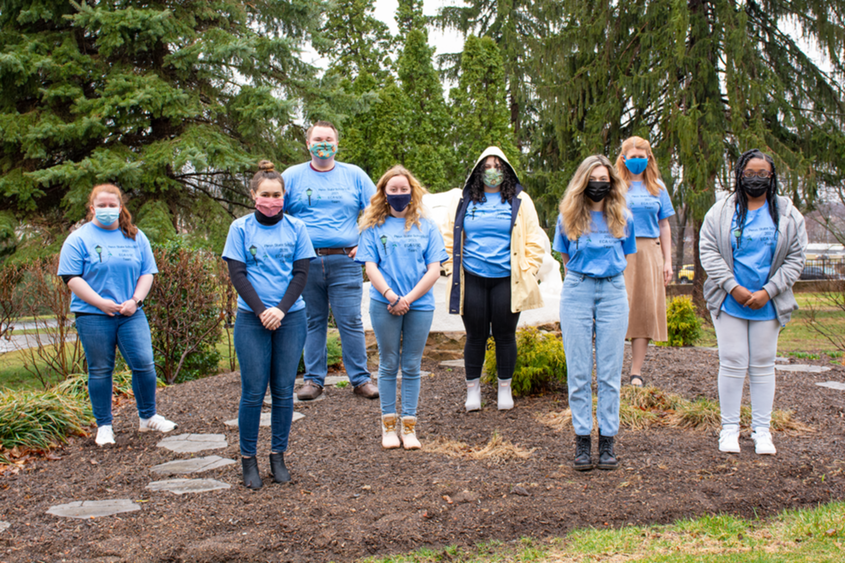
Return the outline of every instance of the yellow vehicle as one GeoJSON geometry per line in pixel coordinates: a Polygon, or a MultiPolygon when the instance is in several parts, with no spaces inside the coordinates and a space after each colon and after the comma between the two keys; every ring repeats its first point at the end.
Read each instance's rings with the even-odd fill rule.
{"type": "Polygon", "coordinates": [[[694,265],[688,264],[689,265],[684,265],[678,273],[679,282],[684,284],[688,283],[692,283],[694,276],[694,265]]]}

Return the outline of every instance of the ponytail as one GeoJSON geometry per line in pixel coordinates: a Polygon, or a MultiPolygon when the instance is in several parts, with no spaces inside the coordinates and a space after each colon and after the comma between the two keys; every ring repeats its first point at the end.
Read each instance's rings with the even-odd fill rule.
{"type": "Polygon", "coordinates": [[[94,214],[89,210],[94,204],[96,197],[101,193],[109,193],[117,196],[120,203],[120,212],[118,221],[120,229],[126,238],[134,240],[139,229],[132,223],[132,217],[125,204],[125,199],[120,189],[116,186],[112,184],[102,184],[94,186],[90,194],[88,200],[89,211],[86,219],[90,221],[94,219],[94,214]]]}

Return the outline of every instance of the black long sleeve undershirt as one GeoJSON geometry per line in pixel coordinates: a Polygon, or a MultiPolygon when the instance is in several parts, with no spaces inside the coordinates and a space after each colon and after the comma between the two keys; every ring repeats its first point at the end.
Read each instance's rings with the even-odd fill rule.
{"type": "MultiPolygon", "coordinates": [[[[230,278],[236,290],[257,316],[263,313],[266,308],[252,285],[247,278],[246,264],[229,258],[228,265],[230,278]]],[[[293,262],[292,269],[292,278],[277,308],[286,314],[302,293],[307,281],[310,259],[301,259],[293,262]]]]}

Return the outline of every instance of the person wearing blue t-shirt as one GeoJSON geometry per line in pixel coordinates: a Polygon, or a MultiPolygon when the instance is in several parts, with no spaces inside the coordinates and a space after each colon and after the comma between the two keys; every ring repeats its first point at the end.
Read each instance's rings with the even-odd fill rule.
{"type": "Polygon", "coordinates": [[[746,374],[750,381],[752,439],[757,454],[775,455],[776,450],[769,430],[775,392],[775,361],[779,331],[790,319],[792,311],[798,308],[791,288],[803,270],[807,237],[803,218],[788,197],[777,196],[777,175],[772,157],[754,148],[742,154],[736,164],[734,193],[713,205],[705,217],[700,234],[700,258],[707,275],[704,285],[704,295],[716,330],[720,363],[718,383],[722,427],[719,440],[719,451],[739,453],[741,401],[746,374]]]}
{"type": "Polygon", "coordinates": [[[115,443],[112,412],[113,373],[117,346],[132,372],[132,384],[140,420],[139,430],[169,432],[178,426],[156,412],[156,389],[157,381],[150,329],[142,304],[152,285],[153,277],[158,271],[148,238],[133,223],[120,189],[110,184],[94,186],[89,198],[88,221],[70,235],[63,243],[58,271],[72,293],[71,311],[75,313],[77,333],[83,347],[88,365],[88,390],[98,428],[96,443],[101,446],[115,443]]]}
{"type": "Polygon", "coordinates": [[[312,160],[288,168],[282,173],[286,189],[285,208],[288,214],[299,219],[305,224],[317,256],[310,264],[308,282],[304,290],[308,328],[304,358],[305,368],[304,384],[297,393],[299,400],[314,400],[322,394],[327,370],[327,339],[329,306],[337,326],[341,342],[343,364],[355,394],[372,399],[378,398],[378,390],[371,381],[367,365],[366,345],[361,314],[363,279],[360,265],[355,262],[358,240],[357,222],[360,213],[365,209],[375,192],[375,186],[365,172],[355,165],[335,161],[339,141],[337,129],[329,121],[318,121],[306,131],[306,141],[312,160]]]}
{"type": "Polygon", "coordinates": [[[257,463],[257,443],[262,405],[269,384],[271,396],[271,440],[270,467],[275,483],[285,483],[292,480],[283,456],[287,449],[293,414],[293,392],[297,369],[306,339],[307,323],[302,293],[309,275],[309,263],[315,256],[305,224],[284,212],[285,192],[283,179],[270,161],[260,161],[258,171],[250,182],[251,195],[255,202],[255,212],[234,221],[230,227],[222,257],[227,261],[230,278],[238,294],[238,311],[234,329],[234,344],[241,371],[241,395],[238,417],[244,484],[251,489],[261,488],[262,482],[257,463]]]}
{"type": "Polygon", "coordinates": [[[623,271],[627,266],[626,256],[637,252],[634,224],[626,203],[627,186],[618,175],[608,159],[602,155],[594,155],[583,161],[570,182],[560,205],[560,214],[556,227],[553,248],[561,254],[566,270],[560,305],[561,326],[567,365],[567,379],[573,427],[576,435],[576,453],[573,467],[580,472],[594,468],[591,452],[592,408],[593,338],[595,336],[595,368],[598,391],[597,417],[599,428],[599,469],[614,469],[619,465],[613,449],[619,426],[620,389],[625,335],[627,329],[629,309],[623,271]]]}
{"type": "Polygon", "coordinates": [[[616,163],[616,170],[628,186],[627,203],[633,217],[637,241],[637,252],[628,256],[628,265],[624,272],[630,310],[626,339],[630,339],[632,344],[632,359],[630,375],[630,384],[643,387],[642,367],[646,356],[649,340],[664,341],[668,340],[665,286],[671,282],[674,274],[672,266],[670,217],[675,214],[670,197],[663,183],[649,141],[635,136],[624,141],[616,163]]]}
{"type": "Polygon", "coordinates": [[[394,166],[385,173],[377,184],[377,191],[361,220],[361,230],[356,261],[365,264],[370,283],[370,317],[379,348],[379,364],[378,387],[381,405],[382,446],[386,449],[398,448],[402,444],[407,451],[421,448],[416,433],[418,400],[420,392],[420,364],[435,310],[433,287],[439,277],[441,263],[448,258],[441,235],[436,225],[424,217],[422,199],[426,191],[412,174],[402,166],[394,166]],[[402,367],[401,418],[397,416],[397,372],[402,367]],[[402,425],[397,436],[397,424],[402,425]]]}

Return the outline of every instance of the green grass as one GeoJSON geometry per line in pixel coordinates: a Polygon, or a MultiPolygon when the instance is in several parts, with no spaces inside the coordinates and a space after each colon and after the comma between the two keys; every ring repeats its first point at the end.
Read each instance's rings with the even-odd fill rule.
{"type": "Polygon", "coordinates": [[[43,391],[35,390],[22,391],[21,390],[0,392],[0,447],[8,449],[18,447],[41,451],[45,451],[60,443],[64,443],[70,434],[85,434],[85,427],[91,423],[90,406],[79,397],[56,390],[43,391]]]}
{"type": "MultiPolygon", "coordinates": [[[[42,384],[36,377],[24,368],[24,351],[15,351],[0,354],[0,389],[8,388],[13,389],[43,389],[42,384]]],[[[42,362],[38,363],[41,365],[47,365],[42,362]]],[[[58,383],[57,379],[51,383],[58,383]]]]}
{"type": "Polygon", "coordinates": [[[585,529],[573,531],[565,537],[542,541],[525,538],[509,543],[494,541],[467,548],[448,547],[439,549],[424,549],[408,554],[382,558],[369,558],[361,561],[369,563],[426,563],[443,561],[468,563],[519,562],[594,562],[599,561],[630,562],[724,562],[729,563],[750,562],[813,563],[842,561],[842,543],[845,538],[845,502],[833,502],[816,508],[786,511],[775,517],[763,520],[748,520],[725,514],[706,515],[665,526],[629,526],[618,529],[585,529]]]}

